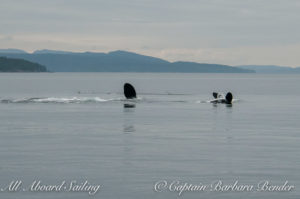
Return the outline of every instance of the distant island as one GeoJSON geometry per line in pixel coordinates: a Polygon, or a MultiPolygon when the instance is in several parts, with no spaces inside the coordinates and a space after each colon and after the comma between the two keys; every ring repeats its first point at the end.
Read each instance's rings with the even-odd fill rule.
{"type": "Polygon", "coordinates": [[[161,59],[125,51],[115,51],[107,53],[94,53],[90,52],[78,53],[64,51],[42,50],[35,51],[34,53],[27,53],[21,50],[15,49],[0,49],[0,56],[23,59],[38,63],[47,67],[47,69],[53,72],[163,72],[186,73],[255,73],[255,71],[226,65],[217,64],[201,63],[180,61],[176,62],[171,62],[161,59]]]}
{"type": "Polygon", "coordinates": [[[0,72],[47,72],[47,71],[46,67],[39,64],[24,60],[25,59],[18,59],[14,58],[0,57],[0,72]]]}
{"type": "Polygon", "coordinates": [[[298,67],[294,68],[285,66],[267,65],[244,65],[242,66],[237,66],[240,68],[251,70],[253,70],[257,72],[255,73],[270,74],[291,74],[300,73],[300,67],[298,67]]]}

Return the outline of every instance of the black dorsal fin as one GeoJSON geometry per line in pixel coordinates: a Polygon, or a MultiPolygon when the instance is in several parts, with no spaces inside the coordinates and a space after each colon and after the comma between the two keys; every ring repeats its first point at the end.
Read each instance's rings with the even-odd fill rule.
{"type": "Polygon", "coordinates": [[[136,92],[134,88],[131,84],[127,83],[125,83],[124,86],[124,94],[127,99],[131,99],[136,98],[136,92]]]}

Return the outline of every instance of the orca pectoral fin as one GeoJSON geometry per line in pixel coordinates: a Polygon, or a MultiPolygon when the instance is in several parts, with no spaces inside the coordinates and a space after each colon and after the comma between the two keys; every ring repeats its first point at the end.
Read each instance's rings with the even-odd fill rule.
{"type": "Polygon", "coordinates": [[[125,83],[124,86],[124,94],[127,99],[133,99],[137,97],[136,94],[136,92],[134,88],[131,84],[127,83],[125,83]]]}
{"type": "Polygon", "coordinates": [[[231,104],[233,99],[233,96],[231,92],[228,92],[226,95],[225,99],[227,104],[231,104]]]}
{"type": "Polygon", "coordinates": [[[218,97],[218,93],[217,92],[213,92],[213,94],[212,94],[215,99],[219,98],[218,97]]]}

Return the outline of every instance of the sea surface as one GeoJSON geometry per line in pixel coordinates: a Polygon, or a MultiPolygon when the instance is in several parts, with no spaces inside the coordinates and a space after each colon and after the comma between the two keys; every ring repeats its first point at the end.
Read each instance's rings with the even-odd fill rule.
{"type": "Polygon", "coordinates": [[[49,198],[97,198],[114,199],[193,198],[252,199],[256,198],[273,199],[300,199],[300,75],[221,74],[136,73],[0,73],[0,174],[0,198],[23,198],[28,199],[49,198]],[[53,191],[45,192],[28,189],[35,180],[45,185],[58,185],[65,181],[67,185],[75,181],[79,185],[86,181],[92,185],[101,185],[99,191],[93,196],[87,192],[62,190],[58,192],[53,191]],[[258,191],[214,190],[214,183],[221,182],[225,185],[235,184],[236,180],[240,184],[257,186],[261,182],[267,181],[273,185],[281,185],[287,182],[295,187],[292,191],[258,191]],[[222,104],[213,104],[206,102],[212,98],[212,91],[225,93],[232,91],[235,101],[231,106],[222,104]],[[136,87],[138,100],[125,100],[123,93],[123,85],[127,81],[136,87]],[[184,191],[180,194],[180,187],[175,190],[175,185],[209,185],[206,191],[184,191]],[[10,182],[21,181],[21,189],[10,192],[7,188],[10,182]]]}

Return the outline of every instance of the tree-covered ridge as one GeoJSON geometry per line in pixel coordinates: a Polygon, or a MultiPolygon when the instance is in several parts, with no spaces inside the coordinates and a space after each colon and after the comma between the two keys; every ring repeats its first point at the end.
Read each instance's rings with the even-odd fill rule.
{"type": "Polygon", "coordinates": [[[47,72],[47,71],[46,67],[37,63],[35,63],[21,59],[10,58],[4,57],[0,57],[0,72],[47,72]]]}
{"type": "Polygon", "coordinates": [[[47,69],[53,72],[156,72],[195,73],[255,73],[251,70],[243,69],[226,65],[201,63],[181,61],[177,62],[171,62],[158,58],[120,50],[107,53],[93,53],[91,52],[79,53],[60,51],[44,50],[40,50],[33,53],[10,53],[0,52],[0,55],[12,58],[20,58],[41,64],[47,67],[47,69]]]}

